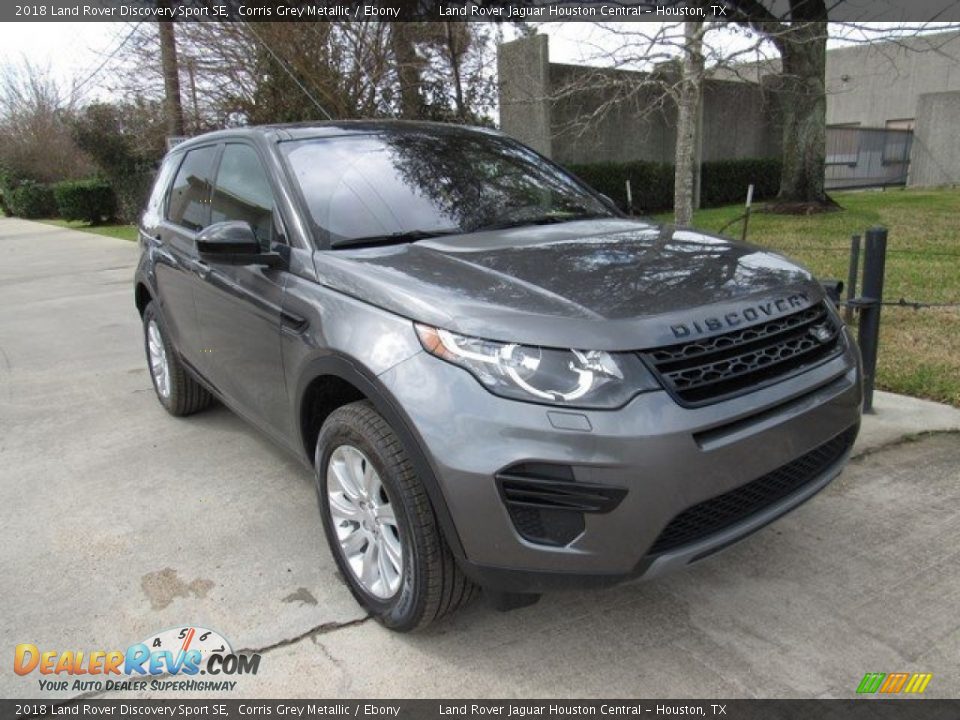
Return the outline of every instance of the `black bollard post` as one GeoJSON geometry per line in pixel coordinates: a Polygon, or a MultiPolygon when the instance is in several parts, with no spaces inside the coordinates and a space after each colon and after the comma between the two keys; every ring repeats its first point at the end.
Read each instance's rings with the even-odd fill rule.
{"type": "Polygon", "coordinates": [[[851,302],[856,296],[857,283],[859,272],[860,249],[861,241],[860,235],[853,235],[851,239],[851,248],[847,287],[847,304],[844,310],[844,319],[848,324],[852,322],[853,318],[853,307],[851,302]]]}
{"type": "Polygon", "coordinates": [[[864,388],[863,412],[872,412],[879,337],[881,305],[883,292],[887,239],[887,228],[875,227],[866,230],[863,275],[863,283],[858,338],[863,360],[864,388]]]}

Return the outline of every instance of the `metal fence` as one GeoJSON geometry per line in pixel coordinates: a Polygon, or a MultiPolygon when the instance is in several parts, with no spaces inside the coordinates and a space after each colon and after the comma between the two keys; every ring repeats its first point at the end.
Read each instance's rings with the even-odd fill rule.
{"type": "Polygon", "coordinates": [[[826,164],[825,185],[828,190],[833,189],[906,185],[913,134],[911,130],[879,128],[845,127],[827,127],[826,132],[826,164]]]}

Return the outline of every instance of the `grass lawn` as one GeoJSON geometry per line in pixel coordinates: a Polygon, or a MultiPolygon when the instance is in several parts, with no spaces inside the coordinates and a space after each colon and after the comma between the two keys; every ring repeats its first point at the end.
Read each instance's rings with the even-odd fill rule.
{"type": "Polygon", "coordinates": [[[108,224],[92,226],[80,221],[69,221],[58,219],[47,219],[39,221],[47,224],[76,230],[135,242],[137,239],[137,229],[135,225],[117,224],[108,224]]]}
{"type": "MultiPolygon", "coordinates": [[[[786,216],[755,213],[750,220],[748,241],[783,253],[805,264],[820,277],[846,280],[849,257],[849,237],[873,225],[885,225],[889,231],[884,300],[896,301],[901,298],[923,302],[960,303],[960,190],[894,190],[833,193],[844,211],[812,216],[786,216]]],[[[883,308],[877,386],[891,391],[945,402],[960,407],[960,308],[915,310],[888,306],[883,308]]],[[[693,219],[695,227],[715,232],[742,213],[742,206],[700,210],[693,219]]],[[[738,222],[725,230],[728,235],[739,237],[742,225],[738,222]]],[[[657,218],[669,223],[673,216],[667,213],[657,218]]]]}

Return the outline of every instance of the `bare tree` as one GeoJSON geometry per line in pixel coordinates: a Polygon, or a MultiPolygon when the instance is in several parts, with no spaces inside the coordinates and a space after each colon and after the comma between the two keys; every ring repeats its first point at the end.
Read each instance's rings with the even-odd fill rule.
{"type": "Polygon", "coordinates": [[[0,145],[0,164],[13,179],[29,179],[44,183],[85,176],[92,172],[93,166],[88,156],[77,149],[70,132],[69,121],[75,111],[71,92],[54,80],[48,68],[38,66],[25,59],[18,65],[10,65],[0,68],[0,136],[4,140],[0,145]]]}
{"type": "Polygon", "coordinates": [[[824,0],[790,0],[782,17],[774,14],[763,0],[723,0],[734,23],[703,22],[694,53],[689,51],[691,39],[679,30],[683,24],[593,23],[605,36],[593,45],[587,61],[603,67],[558,67],[554,75],[564,78],[553,86],[549,99],[567,121],[554,129],[558,138],[593,134],[613,117],[631,121],[633,132],[643,133],[656,124],[676,124],[675,184],[677,223],[687,222],[687,201],[693,196],[688,168],[694,79],[702,76],[694,59],[703,54],[706,76],[757,82],[763,74],[762,90],[778,107],[777,121],[780,125],[782,170],[778,198],[768,209],[785,212],[815,212],[836,207],[825,192],[826,118],[825,50],[829,33],[866,43],[892,40],[895,46],[915,51],[938,51],[935,46],[906,42],[933,29],[943,30],[943,24],[917,23],[879,28],[863,24],[826,22],[829,12],[824,0]],[[749,62],[763,57],[763,63],[749,62]]]}
{"type": "MultiPolygon", "coordinates": [[[[604,125],[618,119],[631,124],[631,133],[655,133],[658,128],[676,129],[673,155],[649,159],[664,162],[672,160],[674,164],[674,204],[676,225],[689,225],[696,205],[699,170],[699,122],[706,69],[734,65],[743,57],[750,57],[760,40],[749,41],[730,48],[712,38],[723,31],[725,24],[701,19],[675,23],[595,23],[604,36],[591,47],[586,44],[588,61],[601,67],[561,66],[549,100],[559,111],[556,115],[566,118],[556,129],[559,139],[597,134],[604,125]]],[[[667,147],[672,137],[652,144],[667,147]]]]}
{"type": "Polygon", "coordinates": [[[701,111],[702,89],[704,74],[703,37],[705,33],[705,23],[695,20],[684,22],[684,47],[679,90],[677,101],[677,133],[675,157],[674,210],[675,223],[680,227],[690,226],[693,217],[699,157],[697,152],[699,124],[698,117],[701,111]]]}
{"type": "MultiPolygon", "coordinates": [[[[182,79],[192,87],[191,127],[200,130],[235,124],[366,117],[395,117],[482,120],[494,102],[494,79],[490,71],[493,33],[481,23],[455,24],[448,35],[443,23],[393,23],[374,21],[253,23],[180,23],[177,27],[178,57],[193,76],[182,79]]],[[[148,72],[159,65],[160,45],[156,25],[144,23],[128,46],[119,66],[127,89],[162,98],[163,75],[148,72]]]]}

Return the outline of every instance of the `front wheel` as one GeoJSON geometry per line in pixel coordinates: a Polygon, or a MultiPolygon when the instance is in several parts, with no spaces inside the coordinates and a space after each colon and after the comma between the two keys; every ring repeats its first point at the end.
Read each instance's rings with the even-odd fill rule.
{"type": "Polygon", "coordinates": [[[438,526],[430,501],[395,433],[369,402],[363,401],[345,405],[329,415],[320,432],[316,449],[317,491],[325,533],[339,569],[356,600],[386,627],[399,631],[420,629],[467,603],[476,595],[477,589],[460,571],[438,526]]]}

